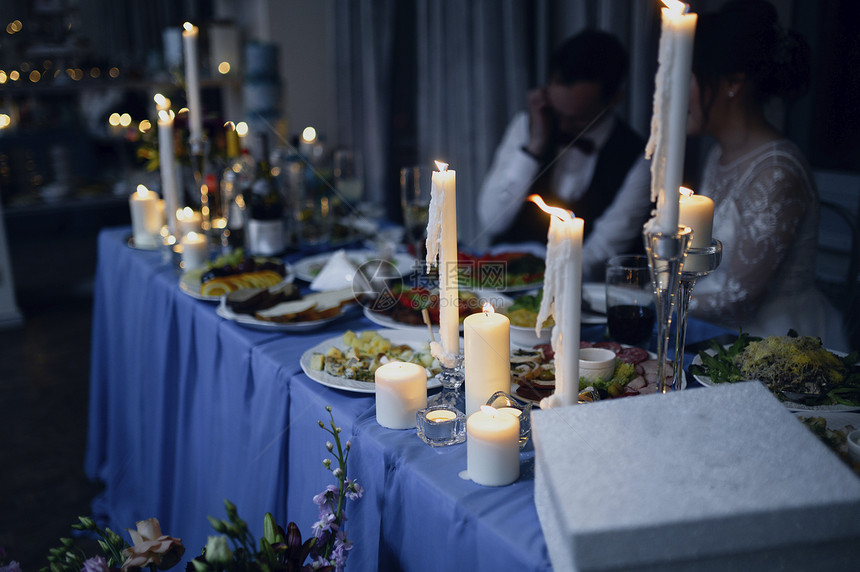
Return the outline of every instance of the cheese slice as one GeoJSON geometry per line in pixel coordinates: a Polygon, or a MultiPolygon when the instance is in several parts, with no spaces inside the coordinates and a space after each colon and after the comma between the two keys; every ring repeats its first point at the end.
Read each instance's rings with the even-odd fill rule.
{"type": "Polygon", "coordinates": [[[316,306],[317,302],[311,299],[301,299],[281,303],[267,309],[256,312],[255,317],[260,320],[266,321],[281,322],[297,321],[299,315],[311,310],[316,306]]]}

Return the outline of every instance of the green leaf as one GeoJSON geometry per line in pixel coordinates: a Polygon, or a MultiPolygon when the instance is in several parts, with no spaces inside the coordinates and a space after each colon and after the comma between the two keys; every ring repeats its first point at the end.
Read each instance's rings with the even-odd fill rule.
{"type": "Polygon", "coordinates": [[[270,544],[276,542],[276,537],[277,525],[274,518],[272,514],[267,512],[264,517],[264,539],[267,540],[270,544]]]}

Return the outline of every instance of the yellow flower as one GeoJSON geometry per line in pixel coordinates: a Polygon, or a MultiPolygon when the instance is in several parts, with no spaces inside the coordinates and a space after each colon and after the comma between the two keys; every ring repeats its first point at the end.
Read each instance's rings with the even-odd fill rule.
{"type": "Polygon", "coordinates": [[[137,530],[127,529],[133,541],[133,546],[124,550],[123,554],[126,558],[121,570],[137,569],[154,564],[161,570],[169,569],[177,564],[185,551],[180,539],[162,534],[158,520],[154,518],[136,522],[137,530]]]}

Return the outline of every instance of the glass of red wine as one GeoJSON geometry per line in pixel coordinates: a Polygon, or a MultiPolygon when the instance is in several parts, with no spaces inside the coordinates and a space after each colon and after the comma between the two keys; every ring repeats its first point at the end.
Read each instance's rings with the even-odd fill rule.
{"type": "Polygon", "coordinates": [[[655,309],[653,292],[647,255],[620,255],[612,258],[607,262],[606,275],[606,305],[608,333],[613,340],[623,344],[645,347],[649,343],[655,322],[655,309]]]}

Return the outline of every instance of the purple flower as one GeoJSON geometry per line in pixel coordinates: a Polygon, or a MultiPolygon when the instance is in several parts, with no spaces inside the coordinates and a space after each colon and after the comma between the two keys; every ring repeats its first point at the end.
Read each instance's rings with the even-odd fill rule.
{"type": "Polygon", "coordinates": [[[355,481],[346,480],[347,485],[345,495],[348,500],[356,500],[362,497],[364,493],[363,487],[355,481]]]}
{"type": "Polygon", "coordinates": [[[22,572],[19,562],[12,560],[8,565],[4,566],[0,566],[0,572],[22,572]]]}
{"type": "Polygon", "coordinates": [[[320,520],[313,524],[312,527],[315,536],[318,538],[325,532],[330,531],[335,520],[335,515],[330,511],[323,512],[321,508],[320,515],[320,520]]]}
{"type": "Polygon", "coordinates": [[[95,556],[85,561],[81,572],[108,572],[109,570],[106,560],[101,556],[95,556]]]}

